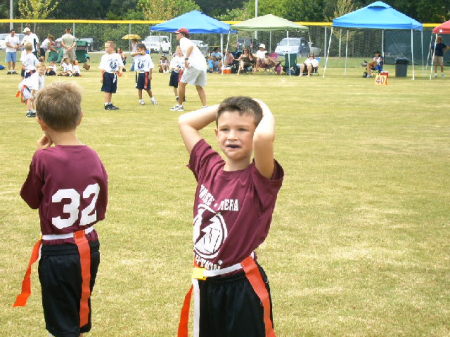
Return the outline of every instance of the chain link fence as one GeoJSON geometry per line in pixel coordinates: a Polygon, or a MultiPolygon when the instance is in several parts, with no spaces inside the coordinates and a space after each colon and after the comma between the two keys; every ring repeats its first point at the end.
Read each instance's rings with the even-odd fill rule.
{"type": "MultiPolygon", "coordinates": [[[[375,52],[384,50],[386,57],[386,63],[394,63],[396,58],[406,58],[411,59],[411,50],[410,31],[385,31],[383,36],[382,30],[348,30],[338,28],[333,30],[329,54],[331,58],[329,67],[344,67],[343,60],[346,55],[350,58],[361,60],[371,58],[375,52]]],[[[139,35],[143,38],[149,35],[164,35],[169,36],[173,51],[177,43],[174,34],[149,31],[151,26],[148,22],[136,23],[58,23],[43,20],[29,25],[32,31],[36,33],[42,42],[50,33],[57,38],[62,36],[66,28],[72,28],[74,35],[78,38],[89,38],[93,41],[89,48],[90,52],[103,50],[104,43],[109,40],[116,40],[117,46],[125,50],[130,50],[130,41],[121,39],[123,36],[130,33],[139,35]]],[[[241,49],[243,45],[250,45],[254,52],[260,43],[264,43],[269,52],[274,52],[278,43],[288,35],[286,31],[260,32],[255,33],[243,32],[222,36],[223,47],[233,51],[241,49]]],[[[325,57],[328,47],[331,31],[331,27],[324,22],[324,26],[314,25],[308,26],[308,23],[301,23],[309,27],[309,31],[292,31],[288,33],[290,38],[299,38],[310,43],[316,57],[325,57]]],[[[414,59],[416,64],[420,65],[426,63],[430,48],[431,28],[426,28],[423,33],[414,31],[414,59]]],[[[217,34],[193,34],[192,39],[201,40],[208,45],[210,50],[221,45],[221,36],[217,34]]],[[[3,21],[0,25],[0,33],[7,33],[10,29],[9,23],[3,21]]],[[[26,23],[14,23],[14,28],[18,34],[26,27],[26,23]]],[[[450,46],[450,38],[444,35],[444,43],[450,46]]],[[[449,63],[450,53],[447,53],[445,61],[449,63]]],[[[350,67],[352,62],[345,65],[350,67]]],[[[301,57],[307,56],[302,53],[301,57]]],[[[354,62],[355,66],[360,63],[354,62]]]]}

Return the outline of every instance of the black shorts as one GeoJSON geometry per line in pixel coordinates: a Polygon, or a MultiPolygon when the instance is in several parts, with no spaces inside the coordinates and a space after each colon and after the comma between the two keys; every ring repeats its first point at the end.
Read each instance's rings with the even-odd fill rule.
{"type": "MultiPolygon", "coordinates": [[[[73,244],[62,244],[60,245],[43,245],[38,269],[42,292],[42,301],[46,325],[46,329],[55,337],[79,337],[80,333],[88,332],[91,328],[91,303],[89,298],[89,323],[80,328],[80,311],[81,289],[82,280],[81,271],[80,259],[77,246],[73,244]]],[[[99,241],[90,242],[91,252],[91,278],[90,287],[92,293],[100,260],[99,241]]]]}
{"type": "Polygon", "coordinates": [[[169,85],[170,86],[177,88],[178,88],[179,78],[179,73],[174,71],[172,71],[170,76],[169,85]]]}
{"type": "Polygon", "coordinates": [[[145,90],[149,90],[151,89],[151,85],[149,76],[149,72],[146,72],[142,73],[137,73],[136,84],[137,82],[136,87],[138,89],[145,90]]]}
{"type": "MultiPolygon", "coordinates": [[[[244,271],[228,277],[217,277],[198,282],[200,293],[200,316],[199,325],[200,337],[265,337],[264,312],[262,304],[245,275],[244,271]]],[[[260,266],[260,270],[270,297],[270,290],[268,280],[264,271],[260,266]]]]}
{"type": "Polygon", "coordinates": [[[118,83],[117,75],[113,73],[109,73],[105,72],[103,75],[103,84],[101,90],[102,91],[109,93],[116,93],[117,89],[117,81],[118,83]]]}

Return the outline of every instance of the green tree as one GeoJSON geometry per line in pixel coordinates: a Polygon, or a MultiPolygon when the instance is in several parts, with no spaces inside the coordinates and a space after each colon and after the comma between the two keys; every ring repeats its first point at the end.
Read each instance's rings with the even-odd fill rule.
{"type": "Polygon", "coordinates": [[[110,8],[111,0],[65,0],[60,2],[59,6],[53,14],[51,18],[66,19],[72,19],[76,18],[87,19],[105,19],[110,8]]]}
{"type": "Polygon", "coordinates": [[[19,0],[18,5],[21,18],[30,19],[46,19],[57,7],[59,3],[53,0],[19,0]]]}
{"type": "Polygon", "coordinates": [[[168,20],[185,13],[200,8],[193,0],[139,0],[138,5],[143,11],[145,18],[151,20],[168,20]]]}
{"type": "MultiPolygon", "coordinates": [[[[223,0],[219,1],[203,0],[196,0],[195,2],[199,5],[201,9],[205,14],[216,17],[220,16],[233,11],[235,8],[238,12],[243,9],[243,6],[246,1],[244,0],[223,0]]],[[[236,15],[239,15],[235,10],[236,15]]]]}

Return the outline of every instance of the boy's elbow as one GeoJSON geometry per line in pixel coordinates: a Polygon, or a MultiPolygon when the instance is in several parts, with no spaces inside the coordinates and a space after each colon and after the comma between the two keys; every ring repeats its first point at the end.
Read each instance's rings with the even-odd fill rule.
{"type": "Polygon", "coordinates": [[[274,132],[266,131],[264,132],[255,132],[254,136],[253,137],[253,143],[256,144],[273,143],[275,139],[275,135],[274,132]]]}

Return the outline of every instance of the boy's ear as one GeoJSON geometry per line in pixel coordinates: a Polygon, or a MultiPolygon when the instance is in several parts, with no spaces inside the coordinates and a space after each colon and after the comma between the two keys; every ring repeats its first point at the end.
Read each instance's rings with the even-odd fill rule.
{"type": "Polygon", "coordinates": [[[77,128],[79,126],[84,116],[83,110],[82,112],[81,110],[80,117],[80,118],[77,124],[77,128]]]}
{"type": "Polygon", "coordinates": [[[38,116],[37,117],[37,121],[41,127],[41,128],[43,131],[47,131],[49,128],[47,124],[38,116]]]}

